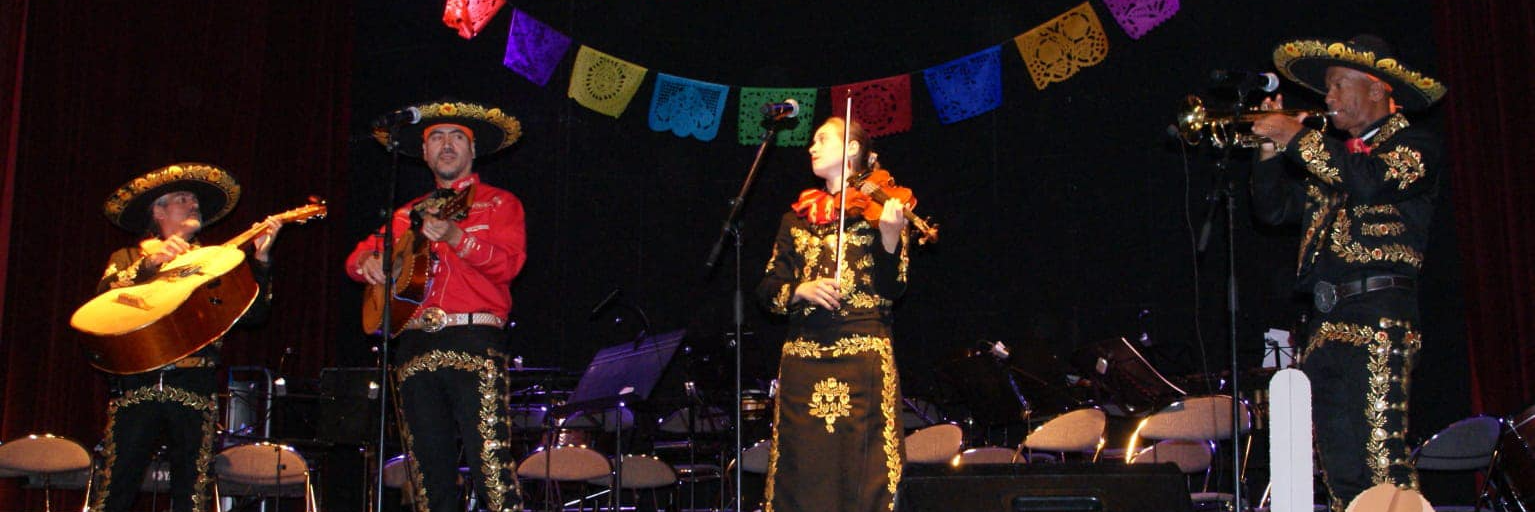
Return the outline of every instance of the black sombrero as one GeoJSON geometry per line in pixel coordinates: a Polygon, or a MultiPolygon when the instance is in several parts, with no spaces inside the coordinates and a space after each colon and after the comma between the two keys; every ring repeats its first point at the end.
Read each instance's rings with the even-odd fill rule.
{"type": "Polygon", "coordinates": [[[1318,93],[1326,94],[1325,74],[1329,66],[1349,67],[1372,75],[1392,86],[1392,96],[1404,109],[1420,110],[1431,105],[1443,97],[1448,89],[1443,83],[1399,63],[1391,46],[1379,37],[1367,34],[1357,36],[1347,41],[1307,39],[1284,42],[1275,47],[1273,54],[1274,63],[1279,72],[1288,78],[1318,93]]]}
{"type": "MultiPolygon", "coordinates": [[[[506,114],[497,108],[469,102],[442,101],[415,105],[420,114],[420,122],[399,130],[398,152],[420,158],[423,130],[435,125],[446,123],[462,125],[472,130],[476,156],[486,156],[512,145],[522,136],[521,123],[514,117],[506,114]]],[[[389,138],[388,127],[374,127],[373,134],[376,141],[387,146],[389,138]]]]}
{"type": "Polygon", "coordinates": [[[103,212],[113,224],[134,233],[143,233],[147,231],[151,222],[151,206],[156,199],[168,193],[180,191],[191,192],[197,197],[204,225],[212,224],[228,214],[235,206],[241,196],[241,188],[230,174],[217,166],[205,163],[183,162],[153,170],[124,184],[109,196],[103,206],[103,212]]]}

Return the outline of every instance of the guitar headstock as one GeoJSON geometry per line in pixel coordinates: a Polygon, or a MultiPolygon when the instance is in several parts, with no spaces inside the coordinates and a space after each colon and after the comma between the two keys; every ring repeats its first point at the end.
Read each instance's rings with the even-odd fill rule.
{"type": "Polygon", "coordinates": [[[274,216],[282,222],[287,223],[304,223],[311,219],[324,219],[328,212],[328,208],[325,200],[316,196],[309,196],[310,204],[295,208],[278,214],[274,216]]]}

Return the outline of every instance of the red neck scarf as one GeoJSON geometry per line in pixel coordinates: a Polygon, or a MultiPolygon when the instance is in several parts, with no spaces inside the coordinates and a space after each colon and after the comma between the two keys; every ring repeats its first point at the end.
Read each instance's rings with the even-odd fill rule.
{"type": "Polygon", "coordinates": [[[839,199],[838,195],[831,194],[820,188],[802,190],[798,200],[791,204],[792,210],[801,217],[805,217],[813,224],[825,224],[839,220],[839,199]]]}

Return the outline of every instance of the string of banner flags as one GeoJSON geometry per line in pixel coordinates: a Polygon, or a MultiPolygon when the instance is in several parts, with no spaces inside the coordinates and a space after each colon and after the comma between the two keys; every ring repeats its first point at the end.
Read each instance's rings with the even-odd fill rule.
{"type": "MultiPolygon", "coordinates": [[[[648,122],[650,129],[709,142],[717,137],[731,90],[738,91],[737,133],[741,145],[759,144],[763,129],[755,106],[795,98],[804,110],[814,112],[820,87],[748,87],[713,83],[656,71],[648,122]]],[[[1102,62],[1108,53],[1108,37],[1091,2],[1085,2],[1011,39],[1038,90],[1070,78],[1082,69],[1102,62]]],[[[1001,56],[1003,43],[920,71],[941,124],[955,123],[1000,108],[1003,94],[1001,56]]],[[[580,44],[571,71],[567,96],[592,111],[616,118],[625,112],[651,69],[580,44]]],[[[858,100],[854,114],[874,137],[907,131],[912,127],[912,72],[894,76],[829,87],[831,102],[841,106],[850,91],[858,100]]],[[[573,44],[570,37],[514,7],[502,65],[543,88],[573,44]]],[[[1130,39],[1137,39],[1178,12],[1179,0],[1100,0],[1130,39]]],[[[443,21],[465,39],[474,38],[505,4],[505,0],[448,0],[443,21]]],[[[779,131],[775,144],[782,146],[807,146],[814,123],[799,123],[794,129],[779,131]]]]}

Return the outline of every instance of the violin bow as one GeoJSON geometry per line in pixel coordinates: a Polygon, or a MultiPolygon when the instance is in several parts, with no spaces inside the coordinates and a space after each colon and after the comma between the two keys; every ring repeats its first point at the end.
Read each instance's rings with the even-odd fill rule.
{"type": "Polygon", "coordinates": [[[833,273],[836,289],[840,295],[842,291],[840,277],[844,256],[844,236],[847,212],[846,211],[848,167],[847,149],[851,132],[853,95],[850,88],[846,96],[843,141],[841,152],[841,168],[839,180],[840,187],[839,222],[837,238],[836,259],[833,273]]]}

